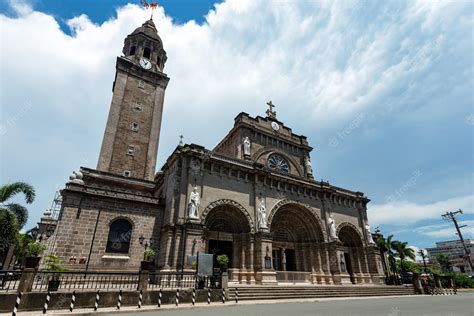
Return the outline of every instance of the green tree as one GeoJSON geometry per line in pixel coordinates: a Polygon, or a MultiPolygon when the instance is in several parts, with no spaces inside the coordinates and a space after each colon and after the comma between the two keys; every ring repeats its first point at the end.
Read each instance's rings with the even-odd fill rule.
{"type": "Polygon", "coordinates": [[[14,254],[15,252],[15,256],[20,264],[22,268],[25,260],[28,255],[28,245],[36,241],[35,240],[35,239],[32,235],[32,231],[31,229],[23,233],[18,233],[16,237],[15,249],[14,254]]]}
{"type": "Polygon", "coordinates": [[[0,223],[1,227],[0,232],[0,254],[6,253],[11,245],[14,244],[16,235],[19,231],[19,227],[16,216],[5,209],[0,209],[0,223]]]}
{"type": "Polygon", "coordinates": [[[448,272],[452,272],[452,266],[451,261],[450,263],[451,258],[448,254],[442,253],[441,253],[436,256],[436,260],[438,263],[442,272],[446,273],[448,272]]]}
{"type": "Polygon", "coordinates": [[[418,251],[418,255],[420,255],[422,259],[424,268],[424,273],[427,273],[427,267],[426,263],[427,255],[426,255],[424,250],[423,249],[419,249],[418,251]]]}
{"type": "Polygon", "coordinates": [[[28,212],[25,206],[15,203],[8,202],[17,194],[24,194],[26,204],[30,204],[34,201],[35,195],[35,189],[30,185],[23,182],[16,182],[14,183],[0,186],[0,253],[4,253],[8,250],[10,246],[16,243],[16,236],[21,228],[25,225],[28,219],[28,212]]]}
{"type": "Polygon", "coordinates": [[[33,203],[35,196],[35,192],[34,188],[30,185],[26,183],[22,182],[16,182],[14,183],[0,186],[0,208],[6,210],[15,215],[18,224],[20,229],[25,225],[28,219],[28,210],[23,206],[19,204],[13,203],[9,203],[7,202],[16,195],[21,193],[24,195],[26,204],[30,204],[33,203]]]}
{"type": "Polygon", "coordinates": [[[405,270],[404,269],[405,265],[404,264],[404,260],[407,258],[411,258],[409,259],[415,260],[415,254],[413,249],[408,247],[408,242],[394,241],[393,240],[392,245],[395,251],[397,257],[400,259],[401,263],[402,272],[407,271],[405,270]]]}
{"type": "Polygon", "coordinates": [[[387,238],[379,237],[376,241],[376,243],[379,248],[382,252],[387,254],[391,272],[395,272],[396,270],[396,263],[395,254],[393,246],[393,235],[389,235],[387,238]]]}

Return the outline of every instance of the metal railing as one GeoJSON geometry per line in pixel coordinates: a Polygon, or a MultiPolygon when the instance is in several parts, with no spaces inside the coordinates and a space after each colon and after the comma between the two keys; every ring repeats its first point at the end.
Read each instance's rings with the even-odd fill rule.
{"type": "Polygon", "coordinates": [[[276,271],[276,278],[278,282],[285,283],[310,283],[311,277],[311,273],[309,272],[286,271],[285,271],[276,271]]]}
{"type": "Polygon", "coordinates": [[[153,273],[153,272],[149,274],[148,288],[152,289],[157,288],[165,288],[169,289],[184,288],[195,288],[197,280],[195,272],[184,272],[180,273],[172,272],[159,272],[153,273]]]}
{"type": "Polygon", "coordinates": [[[5,293],[12,292],[16,292],[18,288],[19,285],[22,272],[20,271],[7,270],[3,271],[4,270],[0,271],[0,293],[7,292],[5,293]]]}
{"type": "Polygon", "coordinates": [[[51,290],[55,291],[84,290],[94,290],[125,289],[136,290],[138,287],[139,277],[139,273],[127,273],[105,272],[55,272],[37,271],[34,278],[32,291],[44,291],[51,290]]]}

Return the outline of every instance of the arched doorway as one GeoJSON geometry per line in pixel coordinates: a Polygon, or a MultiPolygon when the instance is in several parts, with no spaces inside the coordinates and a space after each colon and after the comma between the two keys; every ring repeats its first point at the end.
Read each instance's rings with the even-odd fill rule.
{"type": "Polygon", "coordinates": [[[247,216],[238,208],[232,205],[224,204],[212,208],[206,215],[204,222],[206,232],[207,248],[207,253],[218,255],[226,254],[229,258],[228,268],[235,269],[243,267],[244,263],[243,253],[245,252],[247,243],[251,229],[247,216]]]}
{"type": "Polygon", "coordinates": [[[320,262],[315,245],[324,241],[324,239],[321,227],[315,215],[308,209],[298,204],[289,203],[281,206],[269,216],[269,220],[271,221],[269,226],[272,239],[272,260],[273,268],[277,271],[295,271],[310,272],[320,267],[320,262]]]}
{"type": "Polygon", "coordinates": [[[347,225],[341,227],[338,231],[338,237],[342,245],[341,249],[342,255],[340,259],[341,265],[341,272],[346,273],[349,275],[351,283],[357,283],[357,276],[362,274],[362,258],[364,257],[363,250],[363,243],[361,237],[358,233],[355,227],[347,225]]]}

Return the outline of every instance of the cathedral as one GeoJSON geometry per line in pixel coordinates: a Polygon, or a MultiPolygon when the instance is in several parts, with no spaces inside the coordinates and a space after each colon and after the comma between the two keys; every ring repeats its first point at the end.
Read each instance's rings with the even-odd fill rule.
{"type": "Polygon", "coordinates": [[[96,170],[84,167],[73,173],[61,192],[62,205],[58,222],[49,251],[62,257],[70,271],[138,271],[145,248],[154,249],[157,255],[154,264],[156,271],[193,271],[189,258],[199,253],[226,254],[229,258],[229,281],[244,284],[277,284],[291,279],[314,284],[379,284],[383,275],[380,253],[373,242],[367,217],[367,204],[370,200],[363,194],[315,180],[310,158],[311,147],[306,137],[295,133],[279,119],[271,100],[264,116],[253,117],[246,113],[240,113],[235,117],[233,126],[214,149],[210,149],[194,144],[179,144],[156,173],[156,164],[166,87],[170,78],[164,72],[167,56],[154,23],[151,18],[126,37],[121,56],[117,58],[112,100],[96,170]]]}

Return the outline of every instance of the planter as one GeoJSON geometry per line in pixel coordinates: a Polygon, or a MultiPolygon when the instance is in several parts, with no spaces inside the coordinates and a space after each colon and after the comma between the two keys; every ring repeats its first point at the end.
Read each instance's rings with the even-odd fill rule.
{"type": "Polygon", "coordinates": [[[34,269],[38,268],[41,257],[26,257],[25,262],[25,268],[34,268],[34,269]]]}
{"type": "Polygon", "coordinates": [[[48,291],[58,291],[60,284],[61,281],[59,280],[51,280],[49,281],[48,282],[48,291]]]}
{"type": "Polygon", "coordinates": [[[143,270],[149,271],[151,263],[151,261],[141,261],[140,270],[144,271],[143,270]]]}

